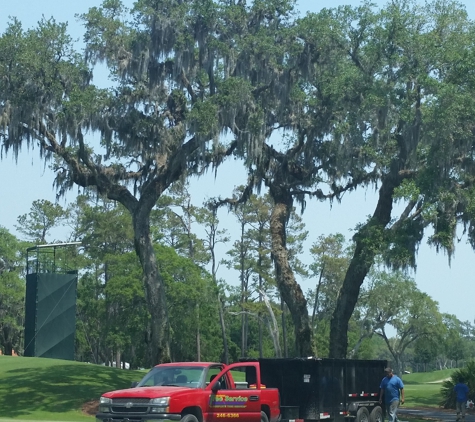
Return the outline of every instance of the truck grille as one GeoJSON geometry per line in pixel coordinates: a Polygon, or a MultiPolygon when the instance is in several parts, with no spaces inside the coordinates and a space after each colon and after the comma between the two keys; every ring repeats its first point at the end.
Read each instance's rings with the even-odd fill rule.
{"type": "Polygon", "coordinates": [[[150,400],[149,398],[132,398],[134,399],[128,398],[115,398],[117,399],[112,399],[112,404],[120,404],[120,405],[124,404],[124,405],[130,402],[134,403],[135,404],[149,404],[150,400]]]}
{"type": "Polygon", "coordinates": [[[148,404],[150,403],[150,399],[146,398],[118,398],[112,400],[111,411],[113,413],[119,414],[122,413],[146,413],[149,411],[148,404]]]}

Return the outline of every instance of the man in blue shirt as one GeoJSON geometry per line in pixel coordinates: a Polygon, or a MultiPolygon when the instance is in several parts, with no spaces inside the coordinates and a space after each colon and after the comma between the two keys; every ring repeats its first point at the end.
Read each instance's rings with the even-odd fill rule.
{"type": "Polygon", "coordinates": [[[467,403],[469,390],[467,385],[464,383],[464,379],[460,378],[458,383],[454,387],[454,391],[456,394],[456,410],[457,416],[456,420],[459,421],[460,419],[460,412],[462,415],[462,421],[466,420],[465,419],[466,403],[467,403]]]}
{"type": "Polygon", "coordinates": [[[388,414],[388,422],[397,422],[397,410],[399,406],[399,403],[404,404],[404,386],[402,380],[392,372],[394,371],[390,368],[385,368],[385,376],[382,380],[380,386],[380,397],[379,401],[381,405],[384,398],[385,409],[388,414]]]}

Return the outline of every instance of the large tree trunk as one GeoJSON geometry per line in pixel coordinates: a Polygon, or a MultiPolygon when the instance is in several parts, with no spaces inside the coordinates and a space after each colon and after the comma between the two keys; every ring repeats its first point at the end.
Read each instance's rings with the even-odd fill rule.
{"type": "Polygon", "coordinates": [[[13,343],[7,340],[4,343],[4,354],[8,356],[11,356],[13,351],[13,343]]]}
{"type": "MultiPolygon", "coordinates": [[[[209,226],[209,250],[211,254],[211,262],[212,268],[211,272],[214,286],[218,287],[217,278],[217,270],[215,250],[216,242],[217,224],[216,226],[217,218],[217,209],[213,207],[212,212],[212,218],[211,222],[209,226]]],[[[220,295],[218,291],[217,297],[217,301],[221,331],[223,347],[223,359],[225,364],[229,364],[229,356],[227,340],[226,333],[226,329],[224,317],[223,304],[220,295]]]]}
{"type": "Polygon", "coordinates": [[[248,322],[247,307],[247,288],[248,284],[245,272],[245,259],[246,251],[244,246],[245,222],[241,222],[240,254],[240,269],[241,291],[241,357],[247,357],[248,334],[247,329],[248,322]]]}
{"type": "MultiPolygon", "coordinates": [[[[258,345],[259,353],[259,358],[263,358],[263,343],[262,320],[262,314],[259,306],[258,319],[258,333],[259,347],[258,345]]],[[[259,273],[259,279],[258,277],[259,283],[259,305],[263,303],[263,296],[262,292],[263,286],[263,281],[262,276],[260,271],[259,273]]],[[[261,253],[259,253],[258,264],[258,268],[261,269],[262,265],[262,258],[261,253]]],[[[261,241],[259,241],[259,252],[262,248],[261,241]]]]}
{"type": "Polygon", "coordinates": [[[282,297],[280,298],[281,316],[282,329],[283,345],[283,351],[284,355],[282,355],[286,358],[289,357],[288,350],[288,343],[287,338],[288,340],[287,331],[287,325],[286,312],[285,303],[282,297]]]}
{"type": "Polygon", "coordinates": [[[349,321],[356,305],[359,295],[361,286],[373,263],[376,255],[382,246],[383,238],[383,231],[390,222],[393,203],[393,195],[395,187],[399,185],[401,180],[395,167],[392,172],[386,176],[380,189],[378,202],[374,213],[371,219],[358,231],[354,237],[356,247],[337,299],[336,306],[331,319],[329,357],[334,358],[346,358],[348,346],[348,333],[349,321]]]}
{"type": "Polygon", "coordinates": [[[271,337],[273,341],[275,353],[275,357],[282,358],[282,354],[279,339],[279,332],[278,327],[277,320],[271,306],[269,301],[263,290],[259,289],[260,296],[262,297],[269,314],[269,318],[267,318],[269,330],[271,337]]]}
{"type": "Polygon", "coordinates": [[[117,368],[121,368],[121,352],[119,348],[117,348],[116,351],[116,356],[115,360],[116,364],[115,367],[117,368]]]}
{"type": "Polygon", "coordinates": [[[229,356],[227,340],[225,322],[224,317],[223,306],[220,295],[218,293],[218,303],[219,317],[221,329],[222,338],[223,344],[224,362],[225,364],[229,364],[229,356]]]}
{"type": "Polygon", "coordinates": [[[286,303],[291,314],[295,331],[296,349],[297,355],[305,357],[313,355],[308,311],[307,308],[307,302],[299,285],[296,281],[292,270],[289,264],[288,253],[286,246],[286,225],[291,211],[292,201],[290,194],[277,197],[275,190],[272,195],[275,202],[272,212],[270,222],[270,227],[272,243],[272,257],[275,267],[277,284],[282,297],[286,303]]]}
{"type": "Polygon", "coordinates": [[[197,314],[197,319],[196,330],[197,328],[196,337],[197,357],[197,361],[200,362],[201,360],[201,342],[200,323],[200,311],[199,304],[198,302],[196,306],[197,314]]]}
{"type": "MultiPolygon", "coordinates": [[[[355,245],[355,250],[338,297],[335,309],[331,319],[329,354],[330,358],[346,358],[348,343],[348,330],[349,322],[359,296],[360,288],[374,261],[376,255],[380,252],[384,239],[384,231],[390,222],[393,204],[393,196],[395,188],[401,184],[404,178],[402,173],[409,159],[415,152],[420,141],[421,121],[421,87],[410,82],[409,86],[411,90],[411,95],[416,101],[415,113],[412,121],[399,120],[398,125],[398,132],[393,135],[399,149],[398,156],[392,160],[388,174],[382,178],[382,184],[380,189],[378,202],[372,218],[354,235],[355,245]]],[[[386,122],[385,113],[380,113],[379,127],[385,128],[386,122]]]]}
{"type": "Polygon", "coordinates": [[[146,301],[151,318],[151,360],[150,364],[155,365],[159,363],[170,361],[168,330],[168,321],[166,295],[164,282],[159,271],[154,249],[150,234],[150,222],[149,220],[150,212],[145,212],[133,213],[134,237],[134,241],[136,252],[140,260],[143,270],[143,280],[145,289],[146,301]]]}

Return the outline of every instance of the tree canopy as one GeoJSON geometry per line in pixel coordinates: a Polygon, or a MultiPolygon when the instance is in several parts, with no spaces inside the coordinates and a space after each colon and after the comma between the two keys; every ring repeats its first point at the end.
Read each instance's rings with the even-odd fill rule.
{"type": "MultiPolygon", "coordinates": [[[[270,242],[267,249],[274,266],[275,283],[289,311],[294,327],[296,352],[303,357],[315,353],[308,302],[295,276],[301,269],[291,245],[292,235],[290,224],[296,202],[304,210],[307,199],[342,200],[343,193],[361,187],[376,187],[378,199],[373,214],[356,228],[352,255],[335,301],[329,332],[329,355],[344,358],[348,351],[348,328],[365,279],[380,255],[391,268],[415,267],[417,249],[428,227],[434,230],[428,241],[452,255],[456,226],[461,222],[475,246],[473,194],[474,71],[474,26],[458,2],[436,0],[422,6],[413,0],[396,0],[379,10],[367,1],[360,6],[329,9],[298,18],[292,0],[218,1],[138,0],[130,11],[118,0],[106,0],[80,17],[84,25],[85,54],[77,52],[64,24],[45,18],[35,28],[26,30],[14,18],[0,38],[0,134],[2,155],[11,152],[17,157],[23,147],[35,148],[56,173],[55,183],[60,195],[77,185],[82,192],[118,202],[129,215],[134,249],[141,267],[146,302],[151,321],[150,364],[170,359],[170,326],[166,282],[156,254],[153,221],[178,222],[168,228],[178,250],[187,238],[189,258],[205,261],[213,250],[197,243],[187,224],[200,217],[187,205],[186,225],[169,210],[162,215],[155,205],[173,200],[170,188],[221,164],[230,156],[240,160],[248,173],[248,181],[239,198],[215,199],[211,208],[227,203],[235,210],[263,189],[268,190],[270,242]],[[108,70],[111,82],[107,89],[94,85],[94,75],[101,65],[108,70]],[[397,214],[395,204],[402,204],[403,211],[397,214]]],[[[44,241],[48,227],[59,215],[52,204],[35,204],[51,218],[41,234],[34,222],[43,216],[37,211],[24,229],[38,241],[44,241]]],[[[111,242],[129,252],[132,245],[111,242]]],[[[244,272],[240,275],[242,286],[248,286],[244,272]]],[[[91,241],[96,234],[82,228],[91,241]]]]}

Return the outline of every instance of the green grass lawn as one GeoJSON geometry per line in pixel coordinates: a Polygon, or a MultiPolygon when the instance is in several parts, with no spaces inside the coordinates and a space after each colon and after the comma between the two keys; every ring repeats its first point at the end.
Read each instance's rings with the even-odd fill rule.
{"type": "Polygon", "coordinates": [[[416,407],[438,407],[441,400],[440,392],[441,384],[421,384],[414,385],[410,384],[405,384],[405,402],[404,406],[409,408],[416,407]]]}
{"type": "Polygon", "coordinates": [[[405,387],[405,407],[432,407],[437,408],[442,399],[440,392],[442,381],[450,377],[453,370],[451,369],[436,371],[407,374],[402,377],[405,387]]]}
{"type": "Polygon", "coordinates": [[[130,387],[131,381],[140,380],[143,376],[143,372],[123,370],[95,365],[70,361],[52,359],[0,356],[0,418],[11,420],[47,421],[94,421],[93,417],[84,415],[81,411],[83,404],[91,400],[99,398],[102,393],[115,389],[130,387]]]}

